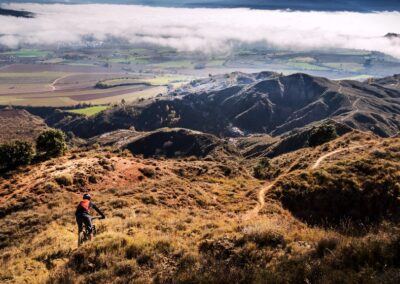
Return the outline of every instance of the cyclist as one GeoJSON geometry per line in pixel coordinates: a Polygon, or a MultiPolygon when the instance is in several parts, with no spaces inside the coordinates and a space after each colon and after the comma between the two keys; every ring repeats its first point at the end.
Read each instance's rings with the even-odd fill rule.
{"type": "Polygon", "coordinates": [[[90,235],[89,239],[92,240],[93,237],[92,220],[90,213],[90,210],[93,209],[100,215],[101,215],[101,219],[105,219],[105,216],[96,205],[92,202],[91,203],[91,198],[90,194],[86,193],[83,196],[83,200],[81,201],[77,207],[75,214],[76,218],[76,221],[78,225],[78,237],[81,232],[82,232],[83,226],[84,223],[87,229],[90,233],[90,235]]]}

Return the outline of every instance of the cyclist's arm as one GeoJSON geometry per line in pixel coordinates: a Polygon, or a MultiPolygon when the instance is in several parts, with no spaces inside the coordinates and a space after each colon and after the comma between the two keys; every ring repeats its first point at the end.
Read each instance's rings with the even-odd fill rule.
{"type": "Polygon", "coordinates": [[[101,210],[93,203],[92,204],[92,208],[100,215],[101,215],[101,216],[104,220],[105,216],[101,210]]]}

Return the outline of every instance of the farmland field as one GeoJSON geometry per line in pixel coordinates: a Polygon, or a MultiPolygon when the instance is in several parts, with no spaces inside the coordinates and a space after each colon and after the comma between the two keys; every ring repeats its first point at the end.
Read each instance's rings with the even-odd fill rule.
{"type": "Polygon", "coordinates": [[[43,106],[64,107],[86,103],[91,104],[113,104],[124,100],[128,102],[148,98],[167,93],[195,79],[207,77],[211,74],[221,74],[236,71],[251,73],[263,71],[273,71],[285,74],[303,72],[332,79],[348,78],[361,81],[370,77],[381,77],[399,72],[400,62],[383,54],[350,50],[337,50],[322,52],[304,52],[280,51],[264,49],[240,49],[227,54],[211,55],[178,52],[172,49],[155,46],[121,46],[116,50],[113,46],[102,45],[97,47],[82,47],[69,49],[49,50],[39,48],[8,50],[0,51],[0,105],[43,106]]]}
{"type": "Polygon", "coordinates": [[[188,77],[173,75],[162,75],[158,76],[148,75],[130,75],[123,77],[123,73],[106,72],[102,73],[93,72],[91,73],[42,71],[36,72],[0,72],[0,105],[6,105],[37,106],[72,106],[83,103],[104,104],[118,103],[123,99],[126,101],[132,101],[144,98],[149,98],[167,92],[166,84],[171,86],[187,81],[188,77]],[[96,88],[97,82],[106,82],[111,85],[105,89],[96,88]],[[135,83],[131,85],[125,83],[135,83]]]}
{"type": "Polygon", "coordinates": [[[21,49],[16,51],[4,52],[0,54],[1,55],[5,55],[12,56],[29,58],[38,57],[44,57],[48,55],[48,52],[46,51],[41,50],[37,49],[21,49]]]}

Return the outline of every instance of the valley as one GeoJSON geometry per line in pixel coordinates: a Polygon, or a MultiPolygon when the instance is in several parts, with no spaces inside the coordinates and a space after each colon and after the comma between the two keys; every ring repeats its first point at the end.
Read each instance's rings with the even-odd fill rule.
{"type": "MultiPolygon", "coordinates": [[[[236,72],[190,81],[162,96],[107,106],[73,110],[48,107],[8,107],[1,109],[3,144],[11,138],[35,142],[35,137],[50,126],[64,129],[69,149],[65,155],[44,161],[36,160],[31,165],[0,175],[0,263],[5,268],[0,274],[1,281],[7,283],[75,283],[98,282],[218,283],[272,281],[295,283],[303,281],[317,282],[329,280],[394,283],[398,269],[397,254],[388,252],[398,247],[399,196],[398,183],[400,169],[398,128],[397,123],[398,75],[362,82],[348,80],[336,81],[304,74],[283,75],[275,72],[247,73],[236,72]],[[73,214],[75,206],[83,192],[90,192],[108,218],[96,221],[98,233],[94,241],[77,248],[77,231],[73,214]],[[17,128],[9,127],[16,118],[19,122],[17,128]],[[323,113],[320,105],[326,105],[329,111],[323,113]],[[287,111],[294,114],[280,116],[287,111]]],[[[119,80],[105,80],[103,84],[121,84],[119,80]]],[[[130,79],[129,84],[136,84],[136,79],[130,79]]]]}
{"type": "Polygon", "coordinates": [[[107,283],[202,284],[269,284],[400,283],[400,15],[397,0],[283,1],[214,0],[210,1],[41,0],[31,1],[17,0],[0,4],[0,283],[64,284],[107,283]]]}
{"type": "Polygon", "coordinates": [[[141,46],[134,48],[116,43],[94,43],[88,42],[86,46],[75,48],[62,48],[55,50],[51,48],[28,48],[17,50],[0,50],[0,105],[46,106],[61,107],[69,106],[73,107],[80,104],[108,105],[122,101],[134,101],[167,93],[172,88],[176,88],[195,79],[202,78],[211,74],[219,74],[240,71],[251,73],[259,72],[263,70],[275,70],[286,75],[301,72],[333,79],[347,79],[365,80],[372,77],[382,77],[390,75],[399,70],[400,62],[396,59],[380,53],[349,50],[339,50],[327,52],[311,52],[297,53],[289,51],[278,52],[274,50],[241,48],[228,53],[212,56],[198,54],[177,52],[172,49],[149,46],[141,46]],[[96,88],[102,81],[111,82],[111,88],[96,88]],[[133,81],[139,85],[132,85],[133,81]],[[139,83],[146,84],[141,87],[139,83]]]}

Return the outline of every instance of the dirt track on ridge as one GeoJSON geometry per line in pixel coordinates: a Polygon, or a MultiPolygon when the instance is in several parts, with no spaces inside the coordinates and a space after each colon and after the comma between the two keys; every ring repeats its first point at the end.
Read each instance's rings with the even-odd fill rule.
{"type": "MultiPolygon", "coordinates": [[[[265,184],[258,193],[257,196],[258,202],[256,206],[245,214],[242,218],[244,220],[249,220],[257,216],[262,208],[264,207],[265,203],[265,195],[279,180],[283,178],[290,173],[291,167],[299,161],[297,160],[289,166],[287,170],[272,181],[265,184]]],[[[319,157],[312,165],[309,169],[313,170],[317,169],[324,160],[334,155],[347,150],[352,150],[358,148],[364,147],[364,145],[357,145],[350,147],[341,149],[337,149],[329,152],[319,157]]]]}

